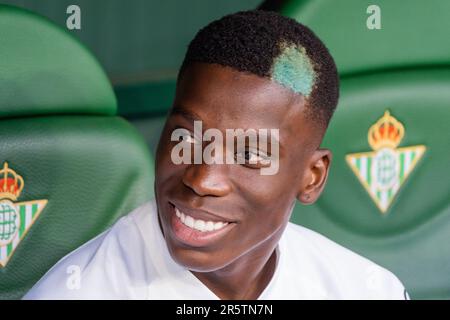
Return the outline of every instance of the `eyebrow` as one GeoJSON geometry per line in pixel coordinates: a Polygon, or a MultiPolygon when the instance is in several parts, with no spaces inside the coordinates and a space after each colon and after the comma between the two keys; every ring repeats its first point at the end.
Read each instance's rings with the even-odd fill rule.
{"type": "Polygon", "coordinates": [[[172,110],[171,114],[174,115],[179,115],[183,117],[188,120],[192,121],[200,121],[202,120],[200,116],[199,116],[195,113],[188,110],[182,106],[180,105],[175,105],[172,110]]]}

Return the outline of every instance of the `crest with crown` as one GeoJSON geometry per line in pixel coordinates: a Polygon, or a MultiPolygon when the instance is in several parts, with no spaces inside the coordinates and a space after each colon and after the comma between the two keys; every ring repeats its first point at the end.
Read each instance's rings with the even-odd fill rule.
{"type": "Polygon", "coordinates": [[[395,149],[400,143],[403,138],[404,134],[404,127],[398,120],[391,116],[389,111],[387,109],[384,114],[375,124],[370,127],[368,134],[368,141],[373,150],[378,150],[385,147],[395,149]]]}
{"type": "Polygon", "coordinates": [[[386,110],[381,118],[380,118],[368,129],[368,142],[373,151],[355,153],[346,155],[346,160],[349,166],[374,202],[378,208],[383,214],[387,212],[402,185],[423,155],[426,149],[425,145],[420,145],[398,148],[405,134],[405,126],[393,116],[389,110],[386,110]]]}
{"type": "Polygon", "coordinates": [[[0,268],[6,266],[18,246],[41,213],[48,202],[47,200],[34,200],[21,202],[17,202],[23,190],[25,185],[23,177],[10,167],[9,162],[4,162],[0,171],[0,268]]]}
{"type": "Polygon", "coordinates": [[[2,169],[0,171],[0,199],[9,199],[15,202],[19,197],[24,187],[24,179],[13,170],[9,168],[8,162],[5,162],[2,169]]]}

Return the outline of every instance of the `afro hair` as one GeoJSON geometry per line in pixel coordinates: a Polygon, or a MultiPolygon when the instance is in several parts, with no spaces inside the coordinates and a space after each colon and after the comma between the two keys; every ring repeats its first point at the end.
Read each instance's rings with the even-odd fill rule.
{"type": "Polygon", "coordinates": [[[336,66],[332,57],[322,41],[308,28],[295,20],[270,11],[253,10],[239,12],[225,16],[201,29],[190,43],[179,73],[179,77],[187,66],[194,62],[217,64],[232,68],[238,71],[252,74],[270,79],[283,85],[304,96],[308,103],[308,113],[326,127],[337,105],[339,94],[339,80],[336,66]]]}

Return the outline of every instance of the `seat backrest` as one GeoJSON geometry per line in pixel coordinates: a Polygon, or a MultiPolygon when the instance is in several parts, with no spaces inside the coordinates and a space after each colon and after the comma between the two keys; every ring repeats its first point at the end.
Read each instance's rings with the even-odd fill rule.
{"type": "Polygon", "coordinates": [[[44,273],[62,257],[109,227],[118,218],[151,198],[153,194],[153,161],[142,138],[128,122],[116,116],[116,100],[108,79],[96,60],[75,38],[46,19],[24,10],[0,4],[0,285],[0,299],[20,298],[44,273]]]}
{"type": "Polygon", "coordinates": [[[338,1],[321,0],[317,1],[291,1],[281,8],[281,13],[295,18],[309,27],[325,42],[337,63],[341,78],[341,99],[322,146],[332,150],[334,154],[331,170],[325,191],[317,203],[311,206],[296,205],[292,220],[319,232],[389,269],[400,278],[413,298],[450,298],[450,173],[444,168],[450,159],[450,134],[448,127],[450,120],[450,43],[446,40],[450,24],[447,14],[450,10],[450,1],[438,1],[433,2],[380,0],[376,2],[381,10],[381,30],[368,30],[365,20],[373,13],[365,11],[371,3],[357,0],[338,1]]]}
{"type": "Polygon", "coordinates": [[[163,82],[151,83],[144,83],[121,85],[114,88],[118,101],[118,113],[132,123],[144,138],[151,152],[155,154],[158,142],[167,117],[168,111],[174,98],[175,90],[175,80],[168,80],[163,82]]]}

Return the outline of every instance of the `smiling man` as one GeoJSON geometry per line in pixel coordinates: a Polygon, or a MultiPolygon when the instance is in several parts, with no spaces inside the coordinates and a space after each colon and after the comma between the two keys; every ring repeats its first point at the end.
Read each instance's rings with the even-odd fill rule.
{"type": "Polygon", "coordinates": [[[324,188],[331,161],[331,151],[319,147],[338,100],[338,76],[334,62],[325,46],[309,29],[293,20],[271,12],[249,11],[233,14],[213,22],[198,33],[190,45],[179,73],[175,100],[159,142],[156,163],[155,200],[139,208],[120,220],[111,228],[61,260],[25,297],[31,299],[89,298],[122,299],[403,299],[407,296],[401,283],[392,273],[308,229],[289,223],[290,216],[297,200],[306,205],[315,202],[324,188]],[[197,160],[194,153],[206,149],[213,142],[216,146],[197,160]],[[256,132],[256,142],[244,135],[250,131],[256,132]],[[211,128],[213,133],[207,139],[198,137],[211,128]],[[263,169],[272,166],[271,174],[262,174],[263,169]],[[239,161],[221,161],[220,157],[239,161]],[[195,130],[199,123],[202,130],[195,130]],[[233,135],[226,134],[231,128],[233,135]]]}

